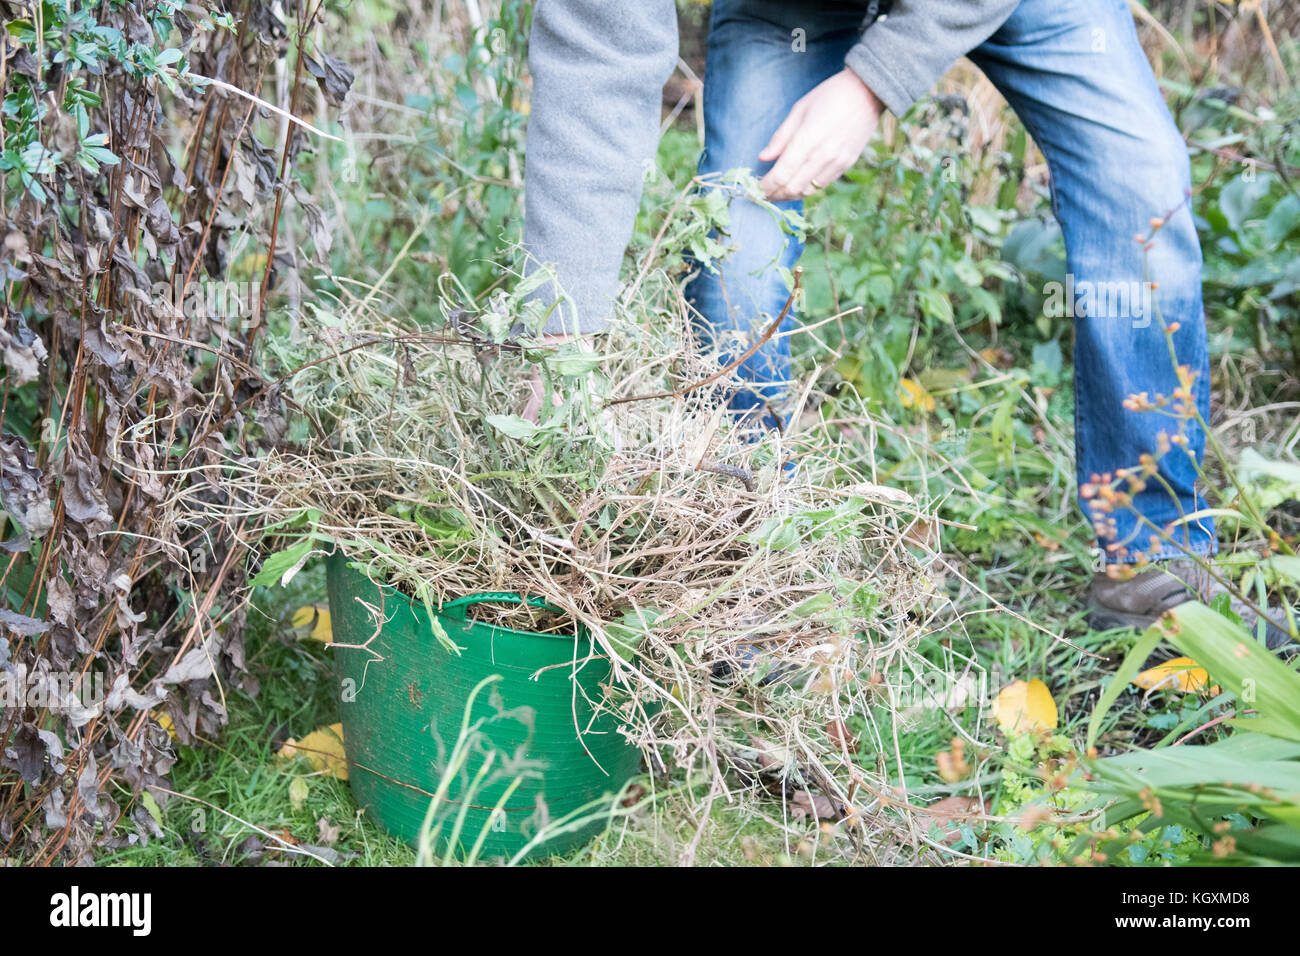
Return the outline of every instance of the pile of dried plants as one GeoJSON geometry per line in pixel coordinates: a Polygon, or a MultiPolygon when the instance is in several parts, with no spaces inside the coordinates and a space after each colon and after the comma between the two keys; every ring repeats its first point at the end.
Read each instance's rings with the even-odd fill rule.
{"type": "MultiPolygon", "coordinates": [[[[284,392],[309,421],[310,439],[260,457],[232,454],[223,461],[219,503],[198,486],[178,487],[169,504],[174,535],[194,534],[217,519],[266,552],[264,533],[279,539],[259,579],[288,579],[313,556],[339,549],[357,567],[430,608],[468,593],[505,590],[542,598],[565,612],[567,629],[585,626],[615,663],[615,702],[627,737],[646,749],[651,769],[703,783],[702,805],[754,790],[782,800],[788,810],[835,824],[836,844],[855,854],[880,852],[898,834],[886,811],[895,735],[887,694],[870,679],[911,652],[936,593],[906,535],[923,515],[909,496],[881,484],[860,435],[871,419],[823,420],[807,390],[789,397],[796,426],[787,432],[755,430],[725,411],[725,396],[740,384],[734,368],[756,341],[778,332],[770,318],[747,342],[719,343],[724,355],[697,346],[676,277],[650,256],[628,288],[610,332],[589,342],[546,345],[534,335],[545,317],[527,295],[544,271],[475,305],[444,275],[445,328],[427,330],[390,313],[381,291],[312,313],[313,337],[270,343],[284,369],[284,392]],[[874,745],[861,755],[849,727],[863,724],[874,745]],[[542,400],[536,422],[519,414],[539,388],[542,400]]],[[[687,218],[718,203],[684,201],[687,218]]],[[[515,618],[510,625],[535,630],[542,622],[515,618]]]]}

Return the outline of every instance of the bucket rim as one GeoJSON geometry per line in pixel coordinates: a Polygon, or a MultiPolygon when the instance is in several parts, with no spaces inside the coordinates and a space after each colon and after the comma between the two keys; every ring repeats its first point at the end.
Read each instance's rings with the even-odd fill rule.
{"type": "MultiPolygon", "coordinates": [[[[584,641],[592,644],[592,639],[585,626],[576,620],[578,634],[549,633],[525,631],[491,623],[442,613],[446,607],[463,602],[462,607],[474,603],[487,603],[493,600],[505,601],[512,600],[533,606],[542,606],[555,612],[566,613],[561,609],[549,604],[537,605],[518,592],[494,591],[472,593],[444,603],[433,610],[438,618],[468,625],[470,629],[477,627],[484,628],[496,633],[506,634],[525,638],[558,639],[576,643],[584,641]]],[[[428,611],[420,606],[419,611],[428,611]]]]}
{"type": "MultiPolygon", "coordinates": [[[[578,622],[579,634],[530,632],[482,621],[445,616],[439,613],[442,608],[454,602],[449,601],[433,609],[433,615],[441,620],[448,620],[467,625],[466,632],[478,627],[493,632],[492,636],[506,635],[518,638],[560,640],[577,644],[584,642],[590,645],[595,643],[586,626],[578,622]]],[[[359,568],[339,549],[328,556],[329,560],[341,561],[344,568],[352,571],[375,587],[402,600],[417,617],[428,616],[428,608],[400,590],[394,585],[377,581],[359,568]]],[[[459,601],[491,595],[509,595],[523,602],[524,596],[516,592],[478,592],[455,599],[459,601]]]]}

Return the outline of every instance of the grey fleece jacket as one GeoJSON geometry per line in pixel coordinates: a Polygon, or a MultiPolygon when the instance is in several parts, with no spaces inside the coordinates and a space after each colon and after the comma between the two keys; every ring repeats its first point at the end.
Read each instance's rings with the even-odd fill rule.
{"type": "MultiPolygon", "coordinates": [[[[559,286],[547,281],[532,295],[553,308],[545,332],[593,333],[605,327],[617,293],[620,265],[633,228],[644,176],[656,153],[662,87],[674,68],[678,51],[674,0],[536,0],[529,52],[533,89],[526,143],[524,243],[531,273],[543,262],[554,269],[559,286]]],[[[1020,0],[895,0],[887,18],[870,26],[846,57],[846,63],[896,115],[902,115],[956,60],[991,36],[1020,0]]]]}

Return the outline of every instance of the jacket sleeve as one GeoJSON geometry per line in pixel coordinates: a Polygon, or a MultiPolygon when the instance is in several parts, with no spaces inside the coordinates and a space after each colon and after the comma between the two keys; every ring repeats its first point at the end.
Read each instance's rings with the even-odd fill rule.
{"type": "Polygon", "coordinates": [[[548,307],[558,302],[544,330],[548,333],[599,331],[605,326],[617,292],[620,266],[634,226],[647,164],[653,162],[659,134],[662,88],[675,66],[678,49],[674,0],[539,0],[534,9],[529,56],[533,87],[526,140],[524,247],[528,257],[527,275],[544,263],[555,270],[558,286],[548,281],[532,295],[548,307]]]}
{"type": "Polygon", "coordinates": [[[888,15],[872,24],[845,57],[846,66],[855,72],[896,116],[902,116],[915,101],[926,93],[956,60],[981,44],[996,31],[1018,5],[1019,0],[895,0],[888,15]]]}

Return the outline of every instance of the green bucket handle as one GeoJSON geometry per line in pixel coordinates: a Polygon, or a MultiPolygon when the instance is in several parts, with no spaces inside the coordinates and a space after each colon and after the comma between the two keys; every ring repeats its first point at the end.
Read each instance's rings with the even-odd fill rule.
{"type": "Polygon", "coordinates": [[[530,606],[559,613],[566,612],[541,598],[533,597],[524,598],[516,592],[484,592],[477,594],[465,596],[443,604],[438,609],[438,614],[447,616],[456,620],[466,620],[466,608],[473,604],[494,602],[509,603],[525,603],[530,606]]]}

